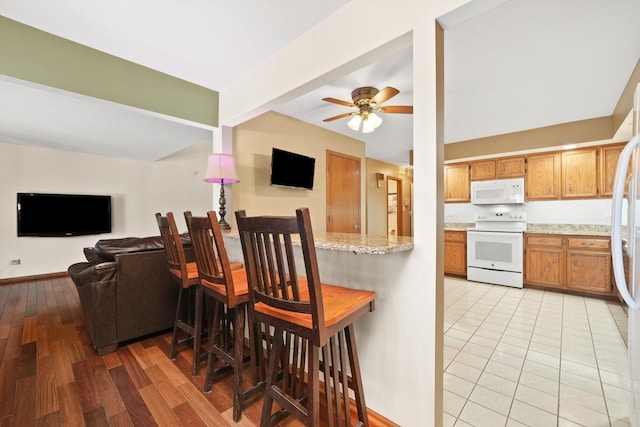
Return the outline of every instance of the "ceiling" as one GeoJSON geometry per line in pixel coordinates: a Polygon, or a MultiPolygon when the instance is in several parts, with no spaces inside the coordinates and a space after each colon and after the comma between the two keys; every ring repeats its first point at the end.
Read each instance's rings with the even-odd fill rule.
{"type": "MultiPolygon", "coordinates": [[[[611,115],[640,55],[640,0],[485,0],[481,4],[495,6],[466,21],[441,20],[445,29],[445,143],[449,143],[611,115]]],[[[45,0],[0,0],[0,15],[215,90],[220,91],[350,0],[266,0],[168,1],[45,0]],[[211,50],[211,40],[218,41],[211,50]]],[[[212,138],[210,128],[4,77],[0,79],[0,137],[2,141],[147,160],[160,159],[188,145],[212,138]]],[[[359,86],[395,87],[401,92],[384,105],[413,105],[412,50],[408,48],[274,109],[275,111],[365,141],[367,157],[399,164],[408,163],[408,151],[413,146],[412,115],[384,114],[382,125],[370,135],[356,132],[346,127],[347,118],[325,123],[321,120],[351,110],[347,107],[321,101],[324,96],[350,101],[350,91],[359,86]]]]}

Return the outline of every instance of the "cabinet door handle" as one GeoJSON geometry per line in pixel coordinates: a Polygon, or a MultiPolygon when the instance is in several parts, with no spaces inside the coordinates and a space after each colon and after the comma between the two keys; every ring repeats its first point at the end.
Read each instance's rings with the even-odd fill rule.
{"type": "Polygon", "coordinates": [[[572,183],[569,183],[569,191],[571,194],[572,190],[572,183]]]}
{"type": "Polygon", "coordinates": [[[594,242],[583,242],[582,245],[593,246],[594,244],[594,242]]]}
{"type": "Polygon", "coordinates": [[[557,261],[557,254],[554,254],[553,257],[553,263],[556,263],[557,261]]]}
{"type": "Polygon", "coordinates": [[[576,266],[577,266],[577,258],[575,255],[571,258],[573,258],[573,265],[576,266]]]}

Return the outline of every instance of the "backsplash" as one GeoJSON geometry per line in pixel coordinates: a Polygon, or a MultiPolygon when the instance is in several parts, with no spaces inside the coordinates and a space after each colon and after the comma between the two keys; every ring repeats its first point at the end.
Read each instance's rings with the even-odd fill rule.
{"type": "MultiPolygon", "coordinates": [[[[529,224],[597,224],[608,225],[611,221],[611,199],[589,199],[587,200],[569,200],[528,202],[524,206],[529,224]]],[[[474,217],[477,207],[468,203],[449,203],[444,206],[445,223],[471,223],[475,221],[474,217]]]]}

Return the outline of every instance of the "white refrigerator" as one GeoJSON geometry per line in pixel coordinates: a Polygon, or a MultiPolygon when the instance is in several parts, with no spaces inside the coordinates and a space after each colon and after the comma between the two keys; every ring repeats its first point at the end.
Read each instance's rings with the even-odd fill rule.
{"type": "Polygon", "coordinates": [[[630,372],[630,398],[629,419],[633,427],[640,427],[640,84],[637,85],[634,97],[633,122],[633,137],[621,152],[617,167],[614,183],[614,191],[612,203],[612,227],[611,231],[613,267],[616,285],[621,295],[628,307],[628,353],[630,372]]]}

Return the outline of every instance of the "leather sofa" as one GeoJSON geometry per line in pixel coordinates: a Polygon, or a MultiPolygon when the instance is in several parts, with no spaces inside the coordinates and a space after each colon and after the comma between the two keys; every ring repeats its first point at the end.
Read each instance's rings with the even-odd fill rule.
{"type": "MultiPolygon", "coordinates": [[[[111,353],[118,348],[118,344],[148,335],[167,330],[173,327],[178,297],[179,285],[169,274],[166,257],[161,236],[140,238],[107,239],[98,241],[94,247],[83,249],[87,261],[74,264],[68,267],[68,272],[77,289],[86,328],[94,347],[99,355],[111,353]]],[[[182,236],[186,254],[189,261],[195,260],[188,234],[182,236]]]]}

